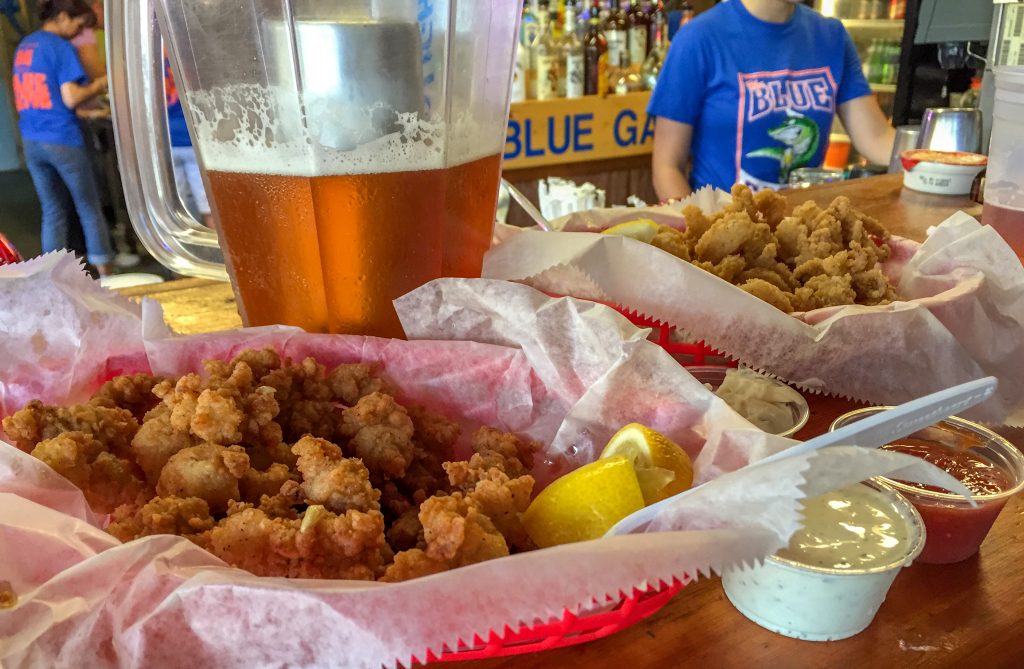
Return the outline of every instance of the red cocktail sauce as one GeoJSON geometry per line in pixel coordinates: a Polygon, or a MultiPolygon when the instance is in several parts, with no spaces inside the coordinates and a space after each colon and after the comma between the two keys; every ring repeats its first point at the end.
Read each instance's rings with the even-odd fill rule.
{"type": "MultiPolygon", "coordinates": [[[[928,493],[949,493],[943,489],[921,483],[900,481],[904,485],[919,489],[921,494],[900,490],[917,509],[926,525],[927,537],[926,544],[917,561],[927,563],[943,564],[961,561],[975,554],[1008,498],[992,500],[976,499],[978,506],[972,509],[965,500],[951,500],[934,497],[928,493]]],[[[959,480],[975,495],[994,495],[1011,489],[1015,485],[1009,474],[992,461],[973,451],[972,447],[983,445],[971,435],[958,433],[960,443],[954,446],[924,439],[907,438],[883,448],[917,456],[939,467],[959,480]]]]}

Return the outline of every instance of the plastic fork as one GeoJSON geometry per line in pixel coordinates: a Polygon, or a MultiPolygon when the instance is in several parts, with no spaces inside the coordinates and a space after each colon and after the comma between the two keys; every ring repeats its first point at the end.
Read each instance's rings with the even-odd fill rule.
{"type": "Polygon", "coordinates": [[[502,178],[501,183],[508,191],[510,195],[540,228],[544,231],[551,231],[550,224],[540,211],[533,204],[521,191],[506,180],[502,178]]]}
{"type": "MultiPolygon", "coordinates": [[[[913,433],[982,402],[992,396],[997,386],[997,378],[986,377],[925,396],[863,419],[832,432],[824,434],[750,464],[746,467],[756,467],[787,458],[803,455],[827,447],[839,445],[850,445],[868,448],[877,448],[913,433]]],[[[629,533],[648,523],[663,509],[673,504],[675,500],[689,492],[685,491],[633,513],[620,521],[607,532],[607,536],[629,533]]]]}

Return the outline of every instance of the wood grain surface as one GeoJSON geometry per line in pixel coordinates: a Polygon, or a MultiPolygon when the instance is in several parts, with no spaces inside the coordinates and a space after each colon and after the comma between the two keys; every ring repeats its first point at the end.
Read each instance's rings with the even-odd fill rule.
{"type": "Polygon", "coordinates": [[[962,210],[980,219],[982,207],[966,197],[926,194],[902,188],[902,174],[892,174],[812,187],[807,189],[785,191],[788,201],[794,206],[812,198],[821,206],[827,206],[837,195],[847,196],[855,207],[878,219],[894,234],[917,241],[923,241],[929,226],[937,225],[957,211],[962,210]]]}
{"type": "Polygon", "coordinates": [[[233,290],[229,283],[206,279],[190,278],[120,290],[125,296],[138,298],[146,297],[156,300],[162,305],[166,322],[177,332],[183,334],[196,334],[242,327],[242,321],[238,313],[233,290]]]}
{"type": "MultiPolygon", "coordinates": [[[[459,663],[466,669],[505,669],[535,667],[620,668],[624,667],[775,668],[936,668],[1019,669],[1024,663],[1024,501],[1019,495],[1007,504],[977,556],[958,564],[941,566],[913,565],[898,576],[872,626],[852,639],[823,643],[792,640],[770,632],[745,619],[725,598],[718,578],[703,579],[687,587],[658,613],[627,630],[581,646],[509,658],[459,663]]],[[[927,229],[960,208],[976,214],[978,209],[966,198],[925,195],[902,189],[899,174],[815,187],[786,194],[794,205],[811,198],[825,206],[837,195],[846,195],[859,208],[877,217],[895,234],[922,241],[927,229]]],[[[163,303],[169,324],[180,333],[196,333],[240,326],[228,284],[192,279],[124,291],[127,295],[152,297],[163,303]]],[[[857,406],[834,398],[811,398],[812,418],[799,436],[802,440],[823,432],[834,418],[857,406]]],[[[1003,431],[1016,444],[1024,444],[1024,430],[1003,431]]]]}
{"type": "MultiPolygon", "coordinates": [[[[795,640],[771,632],[746,619],[726,599],[719,578],[703,579],[685,588],[658,613],[626,630],[588,644],[517,657],[459,663],[463,669],[523,669],[533,667],[565,667],[620,669],[624,667],[676,667],[744,669],[771,668],[901,669],[922,668],[1020,669],[1024,664],[1024,568],[1024,498],[1019,495],[1007,504],[976,557],[954,565],[914,565],[900,572],[873,623],[865,631],[849,639],[825,643],[795,640]]],[[[826,431],[832,420],[859,405],[832,398],[810,398],[812,417],[797,438],[806,439],[826,431]]],[[[1005,435],[1023,444],[1024,431],[1010,430],[1005,435]]]]}

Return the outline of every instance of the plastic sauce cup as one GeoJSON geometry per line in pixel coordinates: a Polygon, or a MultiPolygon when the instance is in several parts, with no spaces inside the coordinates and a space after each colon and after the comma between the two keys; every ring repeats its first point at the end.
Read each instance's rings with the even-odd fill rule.
{"type": "MultiPolygon", "coordinates": [[[[732,368],[708,365],[710,366],[686,366],[686,370],[699,381],[709,387],[712,392],[716,392],[725,380],[727,374],[732,368]]],[[[788,405],[792,415],[792,421],[785,430],[773,433],[783,437],[791,437],[801,430],[808,422],[810,415],[809,405],[801,394],[799,403],[792,403],[788,405]]],[[[798,394],[800,392],[777,379],[762,375],[764,382],[789,389],[798,394]]]]}
{"type": "MultiPolygon", "coordinates": [[[[893,487],[916,507],[926,526],[928,539],[918,561],[923,563],[944,564],[962,561],[976,554],[994,522],[1010,497],[1024,489],[1024,455],[1004,438],[981,425],[956,417],[951,417],[884,448],[911,453],[932,462],[962,481],[972,492],[976,507],[958,495],[927,486],[878,477],[882,481],[893,487]],[[912,450],[896,445],[912,443],[912,450]],[[979,471],[984,477],[971,476],[979,471]]],[[[829,429],[834,430],[891,407],[875,407],[855,411],[838,418],[829,429]]]]}
{"type": "MultiPolygon", "coordinates": [[[[794,559],[790,549],[767,558],[761,566],[727,570],[722,578],[725,593],[734,606],[745,616],[762,627],[792,638],[815,641],[828,641],[848,638],[862,631],[871,624],[899,570],[913,562],[925,543],[925,529],[915,508],[887,485],[872,481],[855,485],[843,490],[867,488],[870,504],[864,504],[860,512],[881,511],[902,536],[902,540],[890,544],[884,554],[872,564],[861,566],[849,563],[842,567],[809,558],[794,559]]],[[[813,536],[829,527],[816,528],[809,513],[803,532],[813,536]]],[[[863,550],[871,550],[865,542],[863,550]]]]}

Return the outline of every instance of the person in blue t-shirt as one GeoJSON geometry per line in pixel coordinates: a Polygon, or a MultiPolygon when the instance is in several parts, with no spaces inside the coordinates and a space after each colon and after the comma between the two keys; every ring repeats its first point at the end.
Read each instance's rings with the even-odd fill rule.
{"type": "Polygon", "coordinates": [[[85,235],[87,258],[101,276],[111,274],[114,255],[106,222],[103,217],[99,192],[74,109],[108,89],[106,75],[89,81],[71,41],[84,27],[95,23],[96,16],[85,0],[44,0],[37,6],[42,29],[23,38],[14,55],[13,85],[26,161],[42,207],[42,246],[44,253],[68,247],[69,219],[73,208],[77,213],[85,235]]]}
{"type": "Polygon", "coordinates": [[[187,126],[181,99],[169,62],[165,57],[164,64],[166,100],[168,116],[168,123],[172,149],[172,159],[175,179],[178,192],[187,210],[207,226],[212,227],[211,212],[193,144],[187,126]]]}
{"type": "Polygon", "coordinates": [[[691,190],[710,185],[727,190],[735,183],[744,183],[755,189],[778,188],[786,183],[792,169],[822,165],[834,117],[837,112],[856,149],[872,163],[888,163],[895,135],[865,80],[854,44],[839,20],[826,18],[795,0],[729,0],[696,17],[677,32],[649,106],[649,113],[656,118],[652,165],[655,189],[662,200],[685,197],[691,190]],[[686,165],[693,159],[689,181],[685,175],[686,165]]]}

